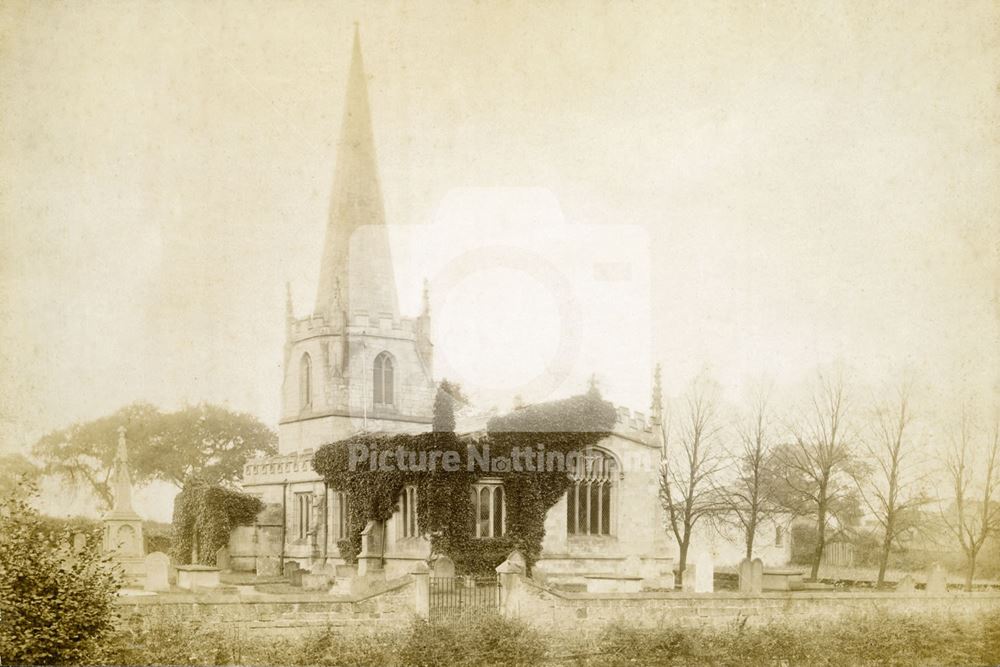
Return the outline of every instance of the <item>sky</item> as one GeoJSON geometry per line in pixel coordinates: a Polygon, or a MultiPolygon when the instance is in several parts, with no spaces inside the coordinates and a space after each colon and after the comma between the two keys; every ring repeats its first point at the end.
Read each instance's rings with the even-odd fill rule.
{"type": "Polygon", "coordinates": [[[361,33],[387,222],[392,226],[403,312],[416,315],[422,278],[431,280],[438,362],[486,407],[526,391],[532,399],[580,388],[591,373],[619,401],[647,411],[651,364],[662,363],[665,394],[675,395],[706,370],[734,397],[762,376],[791,388],[830,364],[843,364],[870,385],[913,371],[944,413],[969,396],[988,404],[1000,398],[999,5],[991,2],[810,2],[257,2],[73,3],[16,0],[0,5],[0,451],[26,451],[41,434],[145,399],[168,409],[205,400],[255,414],[273,426],[278,420],[286,281],[301,317],[313,304],[355,21],[361,33]],[[474,249],[485,234],[544,258],[552,269],[524,270],[500,261],[453,280],[441,275],[442,256],[474,249]],[[605,251],[633,262],[626,281],[601,292],[590,283],[603,264],[605,251]],[[573,371],[558,383],[531,383],[557,356],[567,331],[574,337],[573,371]],[[566,296],[545,275],[569,276],[566,296]]]}

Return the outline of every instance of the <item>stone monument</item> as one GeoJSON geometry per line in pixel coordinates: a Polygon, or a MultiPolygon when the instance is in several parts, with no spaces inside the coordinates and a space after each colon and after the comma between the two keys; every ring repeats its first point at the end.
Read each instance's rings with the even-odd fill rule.
{"type": "Polygon", "coordinates": [[[128,467],[125,427],[118,428],[118,445],[113,474],[114,502],[113,508],[103,517],[103,552],[110,555],[124,570],[127,582],[134,584],[141,583],[145,573],[145,555],[142,520],[132,507],[132,491],[130,475],[128,467]]]}
{"type": "Polygon", "coordinates": [[[947,574],[940,564],[936,563],[929,569],[927,576],[926,589],[926,593],[937,595],[945,594],[947,590],[947,574]]]}
{"type": "Polygon", "coordinates": [[[714,565],[710,554],[706,552],[701,552],[697,558],[696,565],[694,588],[694,593],[710,593],[714,591],[714,565]]]}

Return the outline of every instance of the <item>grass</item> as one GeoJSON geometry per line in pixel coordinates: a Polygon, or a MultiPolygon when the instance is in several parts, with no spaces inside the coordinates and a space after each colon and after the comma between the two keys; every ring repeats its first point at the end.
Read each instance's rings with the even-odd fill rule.
{"type": "Polygon", "coordinates": [[[257,637],[235,628],[206,628],[182,619],[129,625],[105,649],[105,665],[283,665],[354,666],[394,665],[399,667],[442,665],[469,667],[476,665],[570,665],[576,667],[614,667],[626,665],[656,665],[796,667],[844,665],[902,667],[929,665],[1000,664],[1000,619],[982,619],[921,615],[863,615],[836,619],[822,624],[791,619],[754,626],[739,622],[723,627],[664,627],[642,630],[623,623],[595,631],[582,625],[578,631],[546,635],[521,623],[485,613],[428,622],[416,621],[404,628],[359,634],[328,627],[295,640],[257,637]]]}

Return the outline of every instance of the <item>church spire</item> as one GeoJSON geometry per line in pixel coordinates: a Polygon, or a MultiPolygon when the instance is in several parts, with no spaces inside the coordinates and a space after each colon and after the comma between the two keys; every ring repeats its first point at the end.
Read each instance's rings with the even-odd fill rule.
{"type": "Polygon", "coordinates": [[[347,87],[345,107],[337,150],[330,212],[322,259],[315,312],[331,320],[342,314],[351,319],[354,313],[362,312],[373,317],[399,317],[393,270],[378,175],[371,117],[358,29],[356,25],[347,87]]]}

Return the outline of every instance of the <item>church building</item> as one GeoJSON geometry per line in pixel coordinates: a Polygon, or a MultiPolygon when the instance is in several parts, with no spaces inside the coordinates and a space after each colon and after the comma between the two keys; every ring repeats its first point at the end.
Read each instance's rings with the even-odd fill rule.
{"type": "MultiPolygon", "coordinates": [[[[237,568],[277,575],[292,560],[307,570],[343,564],[336,544],[348,536],[348,515],[344,494],[329,488],[312,467],[312,456],[322,446],[360,432],[429,432],[436,387],[428,294],[424,291],[422,311],[413,318],[399,313],[360,44],[355,32],[344,112],[338,145],[331,203],[314,308],[307,317],[296,318],[290,296],[287,304],[278,456],[247,462],[242,483],[245,491],[262,499],[267,507],[254,527],[235,529],[231,542],[231,564],[237,568]]],[[[580,583],[586,575],[629,574],[651,585],[672,587],[673,548],[658,498],[661,451],[658,399],[649,418],[620,407],[613,435],[586,452],[586,463],[574,472],[571,490],[547,514],[541,556],[534,569],[550,578],[580,583]]],[[[421,503],[415,487],[402,492],[395,515],[383,528],[382,558],[387,576],[408,572],[415,561],[430,558],[430,543],[416,528],[421,503]]],[[[484,499],[475,537],[485,539],[504,533],[504,494],[485,478],[480,486],[484,499]]]]}

